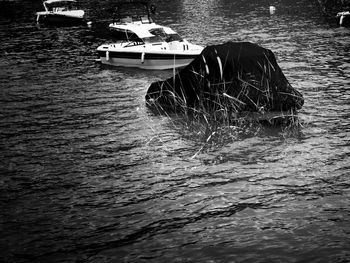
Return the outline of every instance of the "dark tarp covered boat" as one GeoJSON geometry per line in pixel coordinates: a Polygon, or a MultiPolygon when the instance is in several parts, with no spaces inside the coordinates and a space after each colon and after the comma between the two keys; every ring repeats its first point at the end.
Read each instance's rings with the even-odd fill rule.
{"type": "Polygon", "coordinates": [[[228,111],[235,114],[242,112],[281,112],[300,109],[304,102],[302,94],[292,87],[278,65],[272,51],[248,42],[228,42],[224,44],[209,46],[187,66],[174,76],[166,80],[152,83],[147,92],[146,99],[148,106],[161,106],[162,109],[170,109],[176,111],[180,109],[204,109],[207,111],[228,111]]]}

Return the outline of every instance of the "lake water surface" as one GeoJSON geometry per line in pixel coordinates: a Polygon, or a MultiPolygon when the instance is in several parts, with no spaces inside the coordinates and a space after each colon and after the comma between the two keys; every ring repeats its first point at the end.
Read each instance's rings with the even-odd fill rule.
{"type": "MultiPolygon", "coordinates": [[[[63,28],[37,27],[34,22],[35,11],[42,10],[40,0],[1,1],[0,36],[0,198],[0,262],[242,262],[350,262],[350,139],[350,30],[338,27],[323,18],[316,1],[302,0],[255,1],[251,0],[165,0],[156,2],[158,9],[155,19],[159,24],[168,25],[192,42],[203,45],[222,43],[229,40],[254,42],[272,50],[289,82],[304,95],[305,103],[299,114],[300,125],[296,127],[268,127],[256,124],[228,127],[223,125],[209,138],[199,123],[191,125],[179,116],[166,116],[153,113],[145,105],[144,97],[151,82],[171,76],[172,71],[150,71],[104,67],[95,63],[97,46],[110,41],[85,27],[63,28]],[[269,7],[273,3],[277,12],[270,16],[269,7]]],[[[94,18],[100,18],[104,8],[112,1],[87,0],[80,4],[94,18]]]]}

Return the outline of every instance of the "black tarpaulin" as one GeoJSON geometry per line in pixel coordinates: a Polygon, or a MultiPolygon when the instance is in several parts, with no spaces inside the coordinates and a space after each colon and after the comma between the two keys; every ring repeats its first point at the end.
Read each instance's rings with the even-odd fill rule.
{"type": "Polygon", "coordinates": [[[284,75],[277,63],[273,52],[258,45],[247,42],[228,42],[220,45],[214,45],[206,47],[192,62],[173,77],[166,80],[152,83],[147,92],[146,101],[150,104],[158,104],[175,110],[180,107],[195,108],[203,108],[207,110],[219,110],[224,109],[236,112],[247,111],[284,111],[294,109],[300,109],[304,101],[301,93],[292,87],[284,75]]]}

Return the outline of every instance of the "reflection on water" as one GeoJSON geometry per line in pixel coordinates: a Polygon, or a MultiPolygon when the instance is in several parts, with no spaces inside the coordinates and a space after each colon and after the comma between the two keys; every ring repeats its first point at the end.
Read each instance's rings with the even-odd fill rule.
{"type": "MultiPolygon", "coordinates": [[[[41,3],[27,1],[9,1],[0,22],[2,45],[0,49],[0,170],[1,248],[0,261],[9,262],[274,262],[344,262],[348,261],[349,221],[349,123],[349,30],[335,27],[324,20],[315,3],[305,0],[291,1],[162,1],[158,3],[157,22],[173,28],[192,42],[203,45],[223,42],[229,40],[254,42],[272,50],[289,82],[304,94],[305,104],[299,113],[300,127],[268,127],[249,123],[239,126],[221,126],[211,137],[200,123],[190,123],[181,116],[168,116],[155,114],[145,107],[144,97],[150,82],[168,77],[173,73],[102,67],[94,62],[97,46],[109,40],[94,34],[84,27],[70,28],[37,27],[33,22],[33,14],[41,8],[41,3]],[[276,14],[270,15],[268,5],[276,5],[276,14]]],[[[111,2],[91,0],[81,4],[96,19],[111,2]]]]}

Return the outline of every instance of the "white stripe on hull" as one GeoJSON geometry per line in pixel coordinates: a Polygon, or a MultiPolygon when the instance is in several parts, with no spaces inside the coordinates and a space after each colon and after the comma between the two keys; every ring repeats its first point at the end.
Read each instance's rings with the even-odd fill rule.
{"type": "Polygon", "coordinates": [[[191,62],[192,62],[193,58],[175,59],[177,60],[169,59],[159,59],[161,60],[153,59],[145,59],[143,63],[142,64],[141,56],[140,59],[117,58],[109,58],[109,60],[106,59],[106,57],[101,57],[101,63],[104,64],[115,66],[126,67],[134,67],[143,69],[154,70],[163,70],[176,68],[183,67],[187,65],[191,62]]]}

